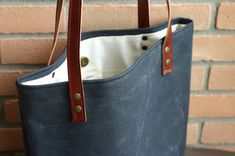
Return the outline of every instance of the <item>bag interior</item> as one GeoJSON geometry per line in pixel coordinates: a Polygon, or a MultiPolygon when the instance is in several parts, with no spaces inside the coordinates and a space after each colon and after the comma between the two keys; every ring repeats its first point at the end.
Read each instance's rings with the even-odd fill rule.
{"type": "MultiPolygon", "coordinates": [[[[81,55],[80,53],[81,58],[87,57],[89,61],[88,64],[81,69],[82,75],[82,79],[85,80],[103,79],[115,76],[123,72],[129,68],[135,61],[145,53],[149,51],[154,45],[166,35],[167,29],[166,28],[159,31],[152,33],[141,34],[135,35],[111,36],[104,36],[87,39],[81,42],[81,55]]],[[[55,83],[64,82],[68,82],[67,63],[67,59],[65,59],[62,64],[48,74],[36,79],[23,82],[22,84],[30,86],[51,84],[55,83]]],[[[176,24],[172,26],[172,31],[175,32],[185,27],[185,24],[176,24]]]]}

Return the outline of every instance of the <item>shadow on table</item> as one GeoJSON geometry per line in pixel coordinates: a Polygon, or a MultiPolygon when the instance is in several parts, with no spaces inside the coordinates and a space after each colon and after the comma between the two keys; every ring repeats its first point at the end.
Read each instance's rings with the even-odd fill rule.
{"type": "Polygon", "coordinates": [[[215,150],[199,149],[194,149],[188,148],[186,151],[186,152],[185,156],[235,156],[235,153],[222,151],[215,150]]]}

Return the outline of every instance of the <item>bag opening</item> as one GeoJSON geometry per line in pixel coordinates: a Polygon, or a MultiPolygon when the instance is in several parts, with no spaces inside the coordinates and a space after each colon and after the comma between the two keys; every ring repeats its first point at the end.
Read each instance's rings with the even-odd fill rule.
{"type": "MultiPolygon", "coordinates": [[[[158,31],[153,33],[140,34],[136,35],[112,36],[104,36],[87,39],[81,42],[81,57],[83,66],[81,70],[82,74],[82,79],[85,80],[101,79],[110,77],[115,76],[123,72],[129,68],[135,61],[145,53],[149,51],[154,45],[166,35],[167,28],[158,31]]],[[[69,81],[68,80],[67,59],[65,59],[63,63],[54,70],[48,74],[42,77],[32,80],[23,82],[22,84],[30,86],[43,85],[69,81]]],[[[175,32],[185,27],[185,24],[173,24],[172,27],[172,32],[175,32]]]]}

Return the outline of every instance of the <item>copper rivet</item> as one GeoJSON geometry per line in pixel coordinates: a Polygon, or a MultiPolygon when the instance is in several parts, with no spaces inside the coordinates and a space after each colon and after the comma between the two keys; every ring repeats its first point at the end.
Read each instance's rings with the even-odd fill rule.
{"type": "Polygon", "coordinates": [[[169,53],[171,49],[169,48],[171,47],[166,47],[165,50],[166,53],[169,53]]]}
{"type": "Polygon", "coordinates": [[[89,61],[90,60],[86,57],[81,57],[81,66],[84,67],[88,65],[89,61]]]}
{"type": "Polygon", "coordinates": [[[167,59],[165,63],[168,67],[171,63],[171,60],[169,59],[167,59]]]}
{"type": "Polygon", "coordinates": [[[76,113],[80,113],[82,111],[82,107],[78,105],[76,105],[75,107],[74,105],[74,110],[76,113]]]}
{"type": "Polygon", "coordinates": [[[78,100],[81,99],[81,94],[77,93],[74,94],[74,99],[78,100]]]}

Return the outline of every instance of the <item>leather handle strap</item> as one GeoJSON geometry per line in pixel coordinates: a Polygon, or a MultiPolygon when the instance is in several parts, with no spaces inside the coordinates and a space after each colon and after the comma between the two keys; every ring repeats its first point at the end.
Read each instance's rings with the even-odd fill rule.
{"type": "Polygon", "coordinates": [[[50,54],[49,52],[50,56],[48,62],[47,66],[48,64],[48,67],[51,63],[52,65],[52,60],[55,52],[56,46],[58,41],[59,31],[61,23],[61,19],[63,12],[62,12],[65,1],[66,0],[57,0],[56,14],[55,23],[55,29],[53,42],[52,46],[50,54]]]}
{"type": "Polygon", "coordinates": [[[166,37],[165,37],[162,49],[162,74],[165,75],[166,75],[172,72],[173,70],[173,55],[172,38],[172,17],[171,2],[170,0],[166,0],[167,4],[168,12],[168,24],[166,37]]]}
{"type": "Polygon", "coordinates": [[[70,0],[69,13],[68,33],[67,48],[67,55],[68,73],[70,102],[72,115],[72,122],[75,123],[82,123],[87,121],[86,110],[84,92],[81,74],[80,55],[81,30],[82,22],[82,8],[83,0],[70,0]]]}
{"type": "Polygon", "coordinates": [[[150,16],[149,7],[150,5],[149,0],[138,0],[138,24],[139,28],[150,27],[150,16]]]}
{"type": "MultiPolygon", "coordinates": [[[[84,90],[81,76],[80,53],[81,32],[82,20],[82,8],[83,0],[70,0],[69,15],[68,33],[67,54],[69,89],[70,101],[72,116],[72,123],[82,123],[87,121],[84,90]]],[[[171,72],[173,67],[172,59],[172,41],[171,18],[171,5],[170,0],[166,0],[167,4],[168,12],[168,24],[167,33],[163,44],[162,53],[162,70],[163,76],[171,72]]],[[[149,14],[149,0],[138,0],[138,6],[139,26],[140,28],[145,27],[150,27],[149,14]]],[[[58,5],[63,5],[60,0],[58,0],[58,5]]],[[[57,33],[55,33],[55,37],[59,37],[57,33]]],[[[58,10],[63,7],[57,7],[58,10]]],[[[55,27],[58,28],[59,24],[55,27]]],[[[61,21],[57,19],[56,21],[61,21]]]]}

